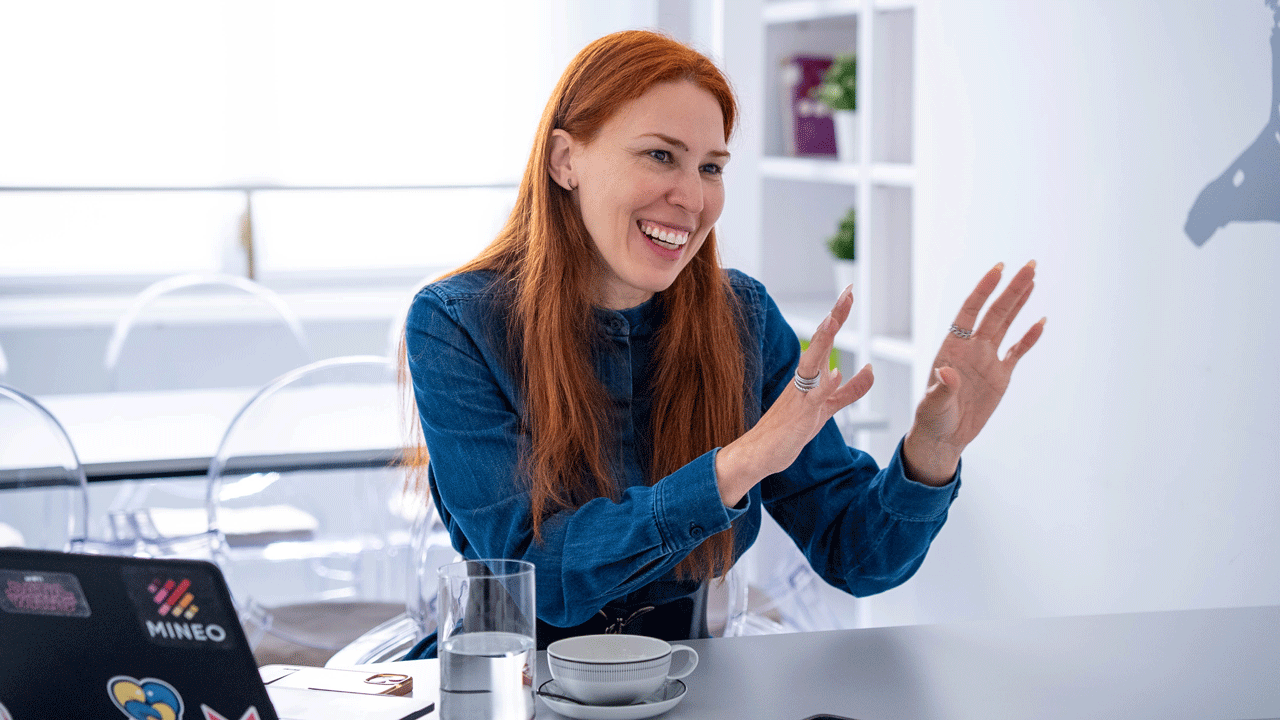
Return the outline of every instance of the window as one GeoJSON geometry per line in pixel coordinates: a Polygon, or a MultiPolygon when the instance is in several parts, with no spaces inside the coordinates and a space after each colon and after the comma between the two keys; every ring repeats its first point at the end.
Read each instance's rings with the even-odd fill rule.
{"type": "Polygon", "coordinates": [[[654,11],[643,2],[624,12],[574,0],[492,0],[476,3],[401,0],[364,3],[271,0],[183,3],[162,1],[103,3],[44,0],[36,3],[6,3],[0,11],[0,91],[6,106],[0,124],[0,292],[37,278],[60,277],[69,287],[88,279],[127,276],[143,279],[189,271],[236,271],[243,266],[239,240],[248,187],[312,188],[252,192],[255,263],[263,278],[453,265],[473,255],[506,219],[543,104],[562,67],[582,44],[601,33],[646,22],[654,11]],[[601,17],[565,23],[567,16],[593,12],[601,17]]]}

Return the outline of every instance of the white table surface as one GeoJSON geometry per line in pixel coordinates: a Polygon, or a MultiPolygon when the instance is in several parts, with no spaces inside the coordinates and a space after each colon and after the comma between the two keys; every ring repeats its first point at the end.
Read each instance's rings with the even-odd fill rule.
{"type": "MultiPolygon", "coordinates": [[[[667,720],[801,720],[822,712],[864,720],[998,719],[1253,720],[1280,718],[1280,606],[1110,615],[899,627],[688,641],[701,655],[697,669],[686,679],[688,694],[678,706],[661,717],[667,720]]],[[[414,667],[414,674],[438,672],[437,661],[385,664],[414,667]]],[[[538,654],[537,685],[550,678],[544,651],[538,654]]],[[[537,718],[560,718],[539,699],[537,718]]]]}

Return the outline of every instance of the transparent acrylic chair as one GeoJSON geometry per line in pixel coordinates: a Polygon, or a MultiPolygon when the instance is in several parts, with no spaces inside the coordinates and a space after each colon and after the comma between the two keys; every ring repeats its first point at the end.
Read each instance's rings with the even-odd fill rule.
{"type": "MultiPolygon", "coordinates": [[[[163,279],[141,291],[115,323],[105,352],[104,368],[111,391],[136,392],[225,388],[259,388],[283,373],[312,361],[311,350],[298,316],[278,294],[245,278],[222,274],[184,274],[163,279]],[[227,303],[244,320],[229,321],[216,309],[227,303]]],[[[140,480],[121,483],[106,509],[103,531],[107,543],[122,546],[139,539],[152,543],[176,534],[173,528],[188,525],[204,511],[205,482],[171,479],[159,481],[140,480]]],[[[176,548],[176,554],[191,555],[190,549],[176,548]]]]}
{"type": "Polygon", "coordinates": [[[140,292],[113,326],[103,363],[112,391],[139,391],[228,387],[258,387],[282,373],[312,361],[312,353],[298,316],[278,294],[259,284],[242,277],[220,274],[186,274],[160,280],[140,292]],[[218,305],[248,296],[252,312],[233,325],[217,318],[211,313],[218,305]],[[222,334],[235,331],[235,342],[227,342],[222,334]]]}
{"type": "Polygon", "coordinates": [[[226,576],[253,647],[265,643],[280,652],[304,653],[291,661],[317,664],[371,627],[403,611],[408,595],[413,527],[429,506],[423,494],[409,485],[398,463],[402,408],[394,362],[380,356],[352,356],[319,361],[292,371],[263,387],[231,420],[209,469],[206,500],[208,526],[216,537],[214,555],[226,576]]]}
{"type": "Polygon", "coordinates": [[[857,624],[851,619],[842,618],[823,594],[840,591],[825,587],[825,581],[813,570],[805,557],[780,527],[766,513],[763,517],[760,534],[756,542],[722,579],[714,581],[711,589],[716,600],[709,600],[709,625],[723,627],[721,635],[726,637],[853,628],[857,624]],[[710,616],[718,608],[723,608],[723,617],[713,620],[710,616]]]}
{"type": "Polygon", "coordinates": [[[380,625],[371,629],[334,654],[325,664],[329,667],[344,667],[399,659],[420,640],[436,630],[437,620],[438,569],[443,565],[461,560],[462,556],[453,548],[447,531],[433,505],[418,518],[413,530],[411,572],[405,611],[380,625]]]}
{"type": "Polygon", "coordinates": [[[0,384],[0,545],[76,552],[84,550],[88,512],[88,497],[85,473],[71,440],[57,418],[34,398],[11,386],[0,384]]]}
{"type": "Polygon", "coordinates": [[[405,327],[408,315],[412,307],[413,300],[424,287],[446,275],[448,271],[443,271],[422,278],[415,286],[413,290],[404,297],[403,301],[398,306],[397,311],[387,328],[386,353],[389,357],[396,358],[404,351],[403,341],[405,337],[405,327]]]}

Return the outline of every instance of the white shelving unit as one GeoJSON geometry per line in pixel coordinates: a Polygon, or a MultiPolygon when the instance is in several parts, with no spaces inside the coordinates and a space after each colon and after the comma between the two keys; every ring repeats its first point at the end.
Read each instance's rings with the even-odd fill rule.
{"type": "MultiPolygon", "coordinates": [[[[825,242],[850,206],[857,206],[858,272],[854,313],[837,339],[841,368],[852,373],[869,361],[874,364],[877,380],[872,392],[850,412],[844,426],[854,443],[885,463],[912,420],[918,376],[925,374],[912,325],[917,167],[915,153],[915,45],[917,1],[913,0],[767,0],[758,6],[763,42],[754,52],[762,70],[742,74],[760,82],[756,90],[764,111],[759,135],[760,275],[799,334],[807,333],[825,316],[836,293],[825,242]],[[860,145],[857,162],[786,156],[782,64],[794,54],[842,54],[851,52],[858,55],[858,104],[860,145]]],[[[736,56],[749,60],[752,54],[749,50],[736,56]]]]}

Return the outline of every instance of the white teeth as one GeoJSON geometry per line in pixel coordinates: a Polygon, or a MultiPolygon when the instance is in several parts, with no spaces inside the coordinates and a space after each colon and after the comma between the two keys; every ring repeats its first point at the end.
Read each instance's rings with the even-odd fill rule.
{"type": "Polygon", "coordinates": [[[642,224],[641,229],[645,234],[661,243],[674,247],[680,247],[687,243],[689,235],[686,233],[681,233],[669,231],[656,227],[642,224]]]}

